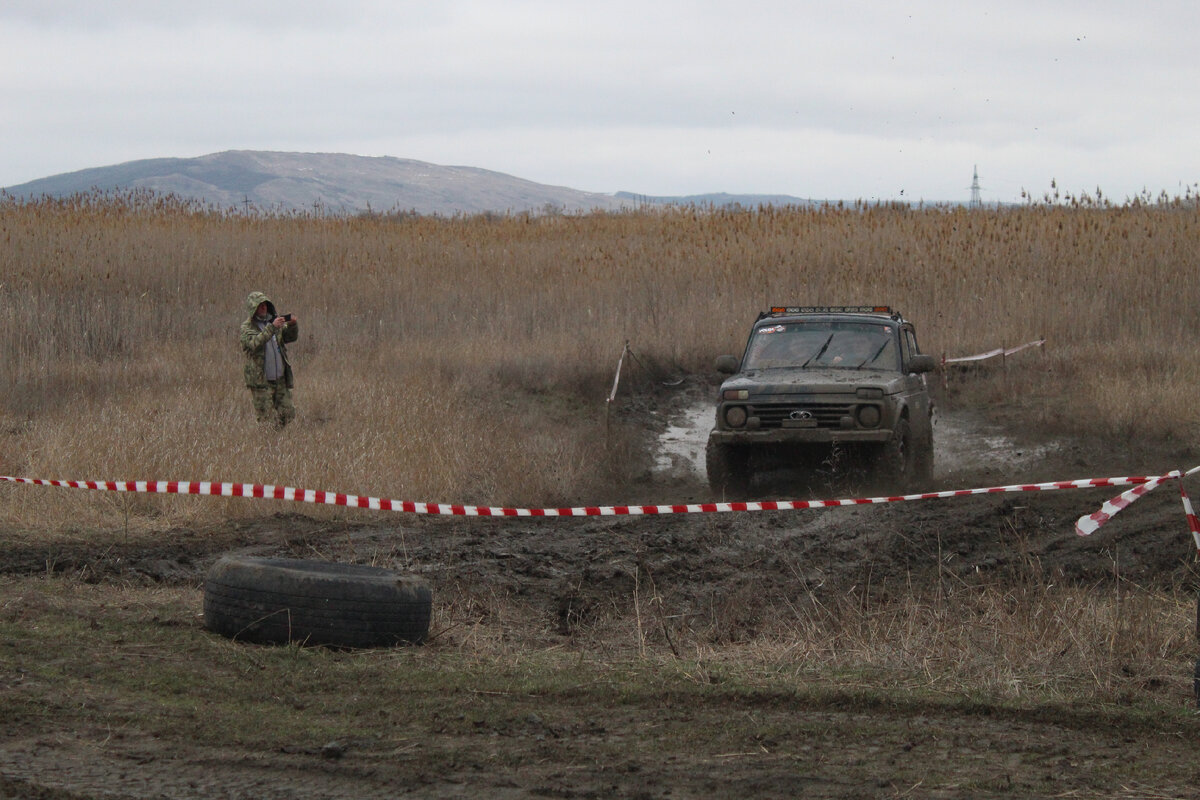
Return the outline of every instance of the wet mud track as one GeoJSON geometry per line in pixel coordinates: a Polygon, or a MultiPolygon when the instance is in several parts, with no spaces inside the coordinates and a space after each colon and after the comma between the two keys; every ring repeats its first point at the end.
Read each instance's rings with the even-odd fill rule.
{"type": "MultiPolygon", "coordinates": [[[[838,508],[788,511],[540,519],[439,517],[383,512],[335,522],[306,516],[306,505],[278,502],[275,515],[171,532],[92,545],[80,540],[0,548],[0,574],[72,574],[91,581],[111,579],[198,585],[210,564],[225,552],[331,559],[380,564],[424,573],[434,582],[520,595],[547,611],[555,609],[572,588],[601,595],[622,590],[639,562],[684,601],[754,583],[777,595],[824,586],[834,590],[861,583],[868,574],[877,583],[927,572],[991,576],[1032,560],[1050,576],[1085,581],[1108,580],[1115,574],[1141,582],[1175,585],[1191,578],[1192,545],[1175,487],[1165,485],[1127,509],[1090,538],[1074,536],[1074,520],[1097,509],[1121,489],[1099,488],[977,496],[838,508]]],[[[1092,442],[1040,437],[1018,417],[1005,421],[973,412],[939,409],[935,419],[935,483],[930,489],[941,490],[1167,472],[1200,457],[1185,445],[1092,442]]],[[[640,411],[650,451],[645,474],[631,487],[588,502],[606,504],[675,504],[713,501],[704,472],[704,446],[712,415],[710,392],[693,386],[640,411]]],[[[860,485],[833,476],[793,475],[782,469],[756,482],[756,499],[830,499],[888,494],[887,487],[860,485]]]]}
{"type": "MultiPolygon", "coordinates": [[[[604,608],[626,601],[640,577],[653,579],[658,596],[679,615],[700,617],[720,604],[743,608],[746,626],[781,602],[868,585],[887,593],[890,582],[986,581],[1036,573],[1054,581],[1102,582],[1116,579],[1163,586],[1190,585],[1194,578],[1193,551],[1177,490],[1166,485],[1129,507],[1090,538],[1074,535],[1075,522],[1121,490],[1101,488],[990,495],[808,510],[542,519],[439,517],[385,513],[353,522],[319,520],[304,515],[304,506],[286,504],[273,516],[205,528],[171,530],[146,540],[0,547],[0,574],[67,574],[85,580],[200,585],[209,566],[223,553],[314,558],[381,565],[422,574],[434,585],[435,597],[513,597],[539,616],[547,634],[569,634],[604,608]]],[[[942,412],[936,426],[935,489],[954,489],[1163,472],[1187,465],[1188,451],[1141,450],[1061,440],[1035,441],[1019,430],[972,414],[942,412]]],[[[610,503],[692,503],[712,500],[703,473],[703,443],[711,412],[693,396],[665,408],[656,431],[653,464],[633,496],[610,498],[610,503]]],[[[862,496],[872,488],[832,481],[794,494],[795,482],[783,471],[761,482],[762,499],[825,499],[862,496]]]]}

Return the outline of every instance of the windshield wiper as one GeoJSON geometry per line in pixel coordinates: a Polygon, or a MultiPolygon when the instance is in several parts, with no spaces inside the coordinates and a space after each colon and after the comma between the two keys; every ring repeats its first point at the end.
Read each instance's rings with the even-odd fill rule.
{"type": "Polygon", "coordinates": [[[890,340],[885,340],[878,350],[869,358],[858,364],[856,368],[860,368],[876,360],[882,353],[886,347],[890,344],[890,340]]]}
{"type": "Polygon", "coordinates": [[[800,367],[802,369],[806,367],[811,362],[820,358],[826,351],[834,337],[835,333],[831,333],[817,353],[804,362],[800,367]]]}

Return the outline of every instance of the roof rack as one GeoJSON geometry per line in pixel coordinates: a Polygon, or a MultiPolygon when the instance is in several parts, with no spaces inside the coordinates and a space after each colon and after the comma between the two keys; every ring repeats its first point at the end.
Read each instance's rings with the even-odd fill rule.
{"type": "Polygon", "coordinates": [[[771,307],[769,311],[760,312],[758,319],[770,316],[785,315],[810,314],[847,313],[860,314],[884,314],[896,320],[901,320],[901,315],[889,306],[789,306],[779,305],[771,307]]]}

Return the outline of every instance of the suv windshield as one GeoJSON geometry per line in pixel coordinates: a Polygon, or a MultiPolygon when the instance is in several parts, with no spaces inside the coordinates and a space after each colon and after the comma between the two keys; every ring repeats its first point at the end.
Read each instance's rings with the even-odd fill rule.
{"type": "Polygon", "coordinates": [[[845,321],[815,321],[772,323],[768,321],[756,329],[747,348],[742,366],[742,370],[803,367],[814,368],[830,368],[899,370],[899,358],[894,330],[891,326],[877,323],[845,321]]]}

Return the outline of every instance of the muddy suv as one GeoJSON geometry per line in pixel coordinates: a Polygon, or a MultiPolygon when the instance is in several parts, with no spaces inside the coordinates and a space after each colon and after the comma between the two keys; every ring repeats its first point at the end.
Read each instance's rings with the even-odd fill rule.
{"type": "Polygon", "coordinates": [[[933,356],[920,354],[913,325],[887,307],[780,307],[761,313],[753,325],[743,356],[723,355],[716,360],[717,371],[732,375],[720,385],[715,425],[708,439],[706,458],[709,484],[718,496],[733,497],[747,494],[754,472],[772,468],[807,469],[844,465],[848,470],[863,470],[895,490],[912,490],[931,481],[933,461],[932,404],[924,375],[936,368],[933,356]]]}

